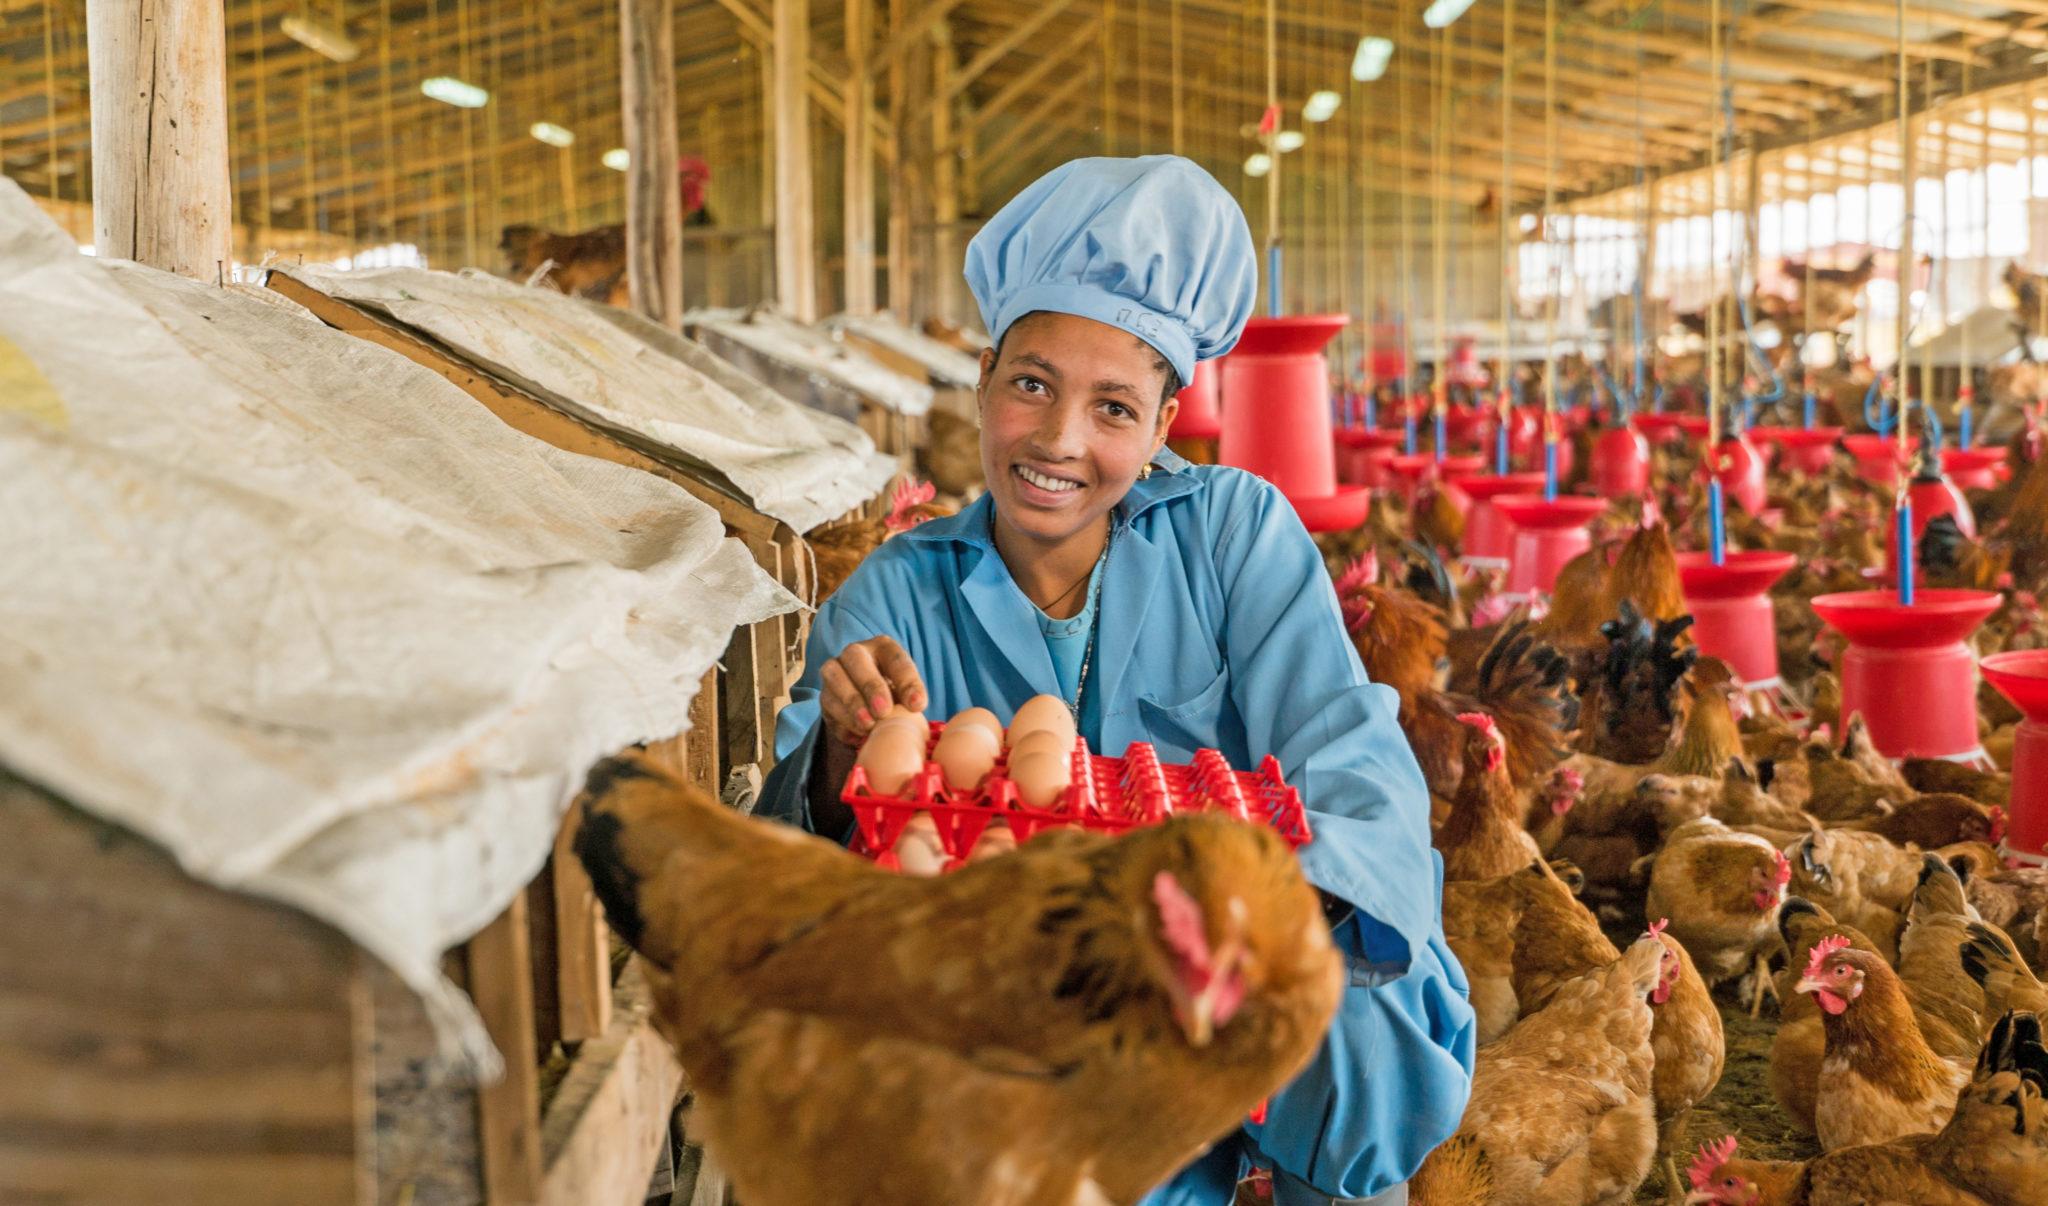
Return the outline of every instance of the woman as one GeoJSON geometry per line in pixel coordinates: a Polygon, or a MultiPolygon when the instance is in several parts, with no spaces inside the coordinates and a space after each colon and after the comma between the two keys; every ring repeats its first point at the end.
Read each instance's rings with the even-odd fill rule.
{"type": "Polygon", "coordinates": [[[885,543],[815,615],[804,675],[778,722],[778,758],[759,810],[841,840],[851,833],[851,814],[835,797],[874,718],[896,704],[942,716],[978,704],[1005,718],[1034,694],[1067,699],[1091,748],[1112,751],[1147,740],[1170,762],[1212,747],[1243,768],[1273,754],[1310,807],[1315,839],[1300,852],[1307,877],[1323,892],[1353,975],[1340,1013],[1318,1059],[1271,1103],[1264,1125],[1247,1125],[1148,1199],[1148,1206],[1224,1206],[1253,1165],[1272,1170],[1278,1203],[1405,1202],[1404,1182],[1430,1148],[1454,1132],[1467,1094],[1474,1032],[1462,974],[1442,942],[1441,865],[1429,844],[1427,791],[1397,723],[1394,693],[1366,681],[1316,549],[1282,495],[1260,479],[1232,468],[1191,466],[1163,447],[1180,388],[1198,359],[1226,354],[1240,335],[1256,289],[1256,261],[1242,211],[1212,178],[1184,158],[1075,160],[1033,184],[994,217],[968,248],[966,274],[996,347],[983,352],[978,393],[987,494],[956,517],[928,522],[885,543]]]}

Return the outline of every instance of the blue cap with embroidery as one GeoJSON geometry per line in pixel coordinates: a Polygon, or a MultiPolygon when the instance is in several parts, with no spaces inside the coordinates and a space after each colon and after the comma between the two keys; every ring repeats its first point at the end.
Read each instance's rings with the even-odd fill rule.
{"type": "Polygon", "coordinates": [[[1071,314],[1126,329],[1162,353],[1184,385],[1192,380],[1195,362],[1225,355],[1236,344],[1255,302],[1258,268],[1252,238],[1241,208],[1216,180],[1190,159],[1160,154],[1138,158],[1083,158],[1065,163],[1024,189],[988,221],[966,249],[965,274],[991,338],[998,341],[1016,320],[1037,310],[1071,314]]]}

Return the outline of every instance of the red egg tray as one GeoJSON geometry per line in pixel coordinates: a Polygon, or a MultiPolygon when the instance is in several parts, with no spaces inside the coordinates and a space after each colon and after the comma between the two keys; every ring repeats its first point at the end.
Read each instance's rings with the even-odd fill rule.
{"type": "Polygon", "coordinates": [[[1277,760],[1267,755],[1256,773],[1233,770],[1217,750],[1197,750],[1191,764],[1161,764],[1151,743],[1132,743],[1121,758],[1093,755],[1084,740],[1075,740],[1070,786],[1049,808],[1026,804],[1007,775],[1007,749],[1000,754],[993,770],[979,787],[965,791],[951,788],[929,755],[945,725],[934,722],[924,764],[900,796],[884,796],[871,790],[864,768],[855,766],[842,789],[841,800],[855,812],[859,834],[854,850],[890,869],[897,867],[893,848],[916,813],[931,814],[952,867],[960,866],[992,821],[1004,820],[1020,844],[1048,828],[1071,826],[1114,835],[1161,822],[1175,814],[1215,811],[1268,825],[1296,850],[1313,839],[1298,791],[1285,783],[1277,760]]]}

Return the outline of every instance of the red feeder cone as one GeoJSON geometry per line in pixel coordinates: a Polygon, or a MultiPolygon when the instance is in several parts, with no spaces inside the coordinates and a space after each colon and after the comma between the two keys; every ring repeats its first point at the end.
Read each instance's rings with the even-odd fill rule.
{"type": "Polygon", "coordinates": [[[1223,411],[1218,460],[1263,476],[1283,491],[1309,531],[1335,531],[1356,526],[1364,520],[1371,493],[1364,486],[1338,487],[1328,399],[1329,369],[1322,349],[1349,320],[1344,314],[1251,319],[1234,351],[1222,361],[1221,388],[1232,404],[1223,411]]]}
{"type": "Polygon", "coordinates": [[[1537,472],[1464,477],[1457,480],[1456,485],[1473,502],[1467,513],[1461,559],[1476,569],[1506,569],[1509,565],[1513,549],[1515,530],[1511,522],[1492,503],[1499,495],[1541,493],[1546,475],[1537,472]]]}
{"type": "Polygon", "coordinates": [[[1642,494],[1649,485],[1649,444],[1642,435],[1628,427],[1617,426],[1604,430],[1595,443],[1592,456],[1595,488],[1600,495],[1611,498],[1642,494]]]}
{"type": "Polygon", "coordinates": [[[1489,458],[1476,454],[1445,455],[1437,464],[1437,477],[1451,493],[1452,501],[1464,509],[1469,508],[1471,497],[1462,490],[1462,480],[1478,475],[1484,470],[1489,458]]]}
{"type": "Polygon", "coordinates": [[[1711,477],[1720,479],[1727,497],[1752,515],[1760,514],[1767,504],[1764,460],[1753,445],[1739,434],[1724,438],[1713,452],[1711,477]]]}
{"type": "Polygon", "coordinates": [[[1448,406],[1446,410],[1446,435],[1451,447],[1479,447],[1482,440],[1482,434],[1490,430],[1492,415],[1489,410],[1471,406],[1448,406]]]}
{"type": "Polygon", "coordinates": [[[1790,552],[1753,550],[1727,552],[1722,566],[1714,566],[1710,552],[1681,552],[1677,557],[1683,595],[1695,622],[1692,632],[1702,652],[1726,661],[1749,690],[1774,690],[1780,687],[1775,617],[1768,591],[1798,560],[1790,552]]]}
{"type": "Polygon", "coordinates": [[[1682,418],[1674,413],[1639,412],[1631,417],[1631,426],[1653,444],[1669,443],[1682,433],[1682,418]]]}
{"type": "MultiPolygon", "coordinates": [[[[1973,539],[1976,534],[1973,511],[1961,491],[1923,456],[1920,471],[1907,488],[1913,514],[1913,535],[1918,541],[1933,518],[1944,515],[1950,516],[1963,537],[1973,539]]],[[[1895,581],[1898,568],[1897,536],[1895,525],[1887,540],[1887,566],[1895,581]]]]}
{"type": "Polygon", "coordinates": [[[2027,650],[1996,654],[1982,660],[1983,676],[2026,716],[2015,732],[2005,854],[2033,865],[2048,865],[2048,650],[2027,650]]]}
{"type": "MultiPolygon", "coordinates": [[[[1897,436],[1880,436],[1869,432],[1842,436],[1841,443],[1856,460],[1860,476],[1873,485],[1888,487],[1895,485],[1898,479],[1898,464],[1899,450],[1897,436]]],[[[1917,451],[1917,438],[1909,441],[1907,452],[1909,456],[1917,451]]]]}
{"type": "Polygon", "coordinates": [[[1941,453],[1943,470],[1956,487],[1965,490],[1989,490],[1998,486],[1998,468],[2006,462],[2007,448],[2000,447],[1944,448],[1941,453]]]}
{"type": "Polygon", "coordinates": [[[1921,590],[1912,606],[1902,605],[1894,590],[1873,590],[1824,595],[1812,600],[1815,613],[1850,642],[1841,665],[1842,713],[1862,712],[1875,745],[1884,756],[1982,760],[1977,731],[1975,656],[1963,641],[2000,605],[1999,593],[1967,590],[1921,590]]]}
{"type": "Polygon", "coordinates": [[[1168,433],[1169,447],[1192,463],[1209,464],[1217,460],[1217,440],[1221,432],[1218,372],[1215,361],[1197,361],[1192,382],[1176,395],[1180,405],[1168,433]]]}
{"type": "Polygon", "coordinates": [[[1437,469],[1436,459],[1430,452],[1412,454],[1400,453],[1389,455],[1384,462],[1392,487],[1399,489],[1410,508],[1414,506],[1422,484],[1435,476],[1437,469]]]}
{"type": "Polygon", "coordinates": [[[1561,495],[1553,501],[1547,501],[1539,494],[1504,494],[1494,497],[1493,504],[1516,529],[1506,586],[1507,594],[1521,596],[1553,590],[1561,567],[1592,545],[1586,525],[1608,507],[1605,499],[1561,495]]]}
{"type": "Polygon", "coordinates": [[[1813,428],[1786,428],[1774,429],[1774,440],[1783,449],[1786,466],[1811,476],[1824,473],[1832,460],[1835,446],[1842,436],[1841,427],[1817,427],[1813,428]]]}
{"type": "Polygon", "coordinates": [[[1677,427],[1686,438],[1696,441],[1703,440],[1711,431],[1711,422],[1705,415],[1680,414],[1676,418],[1677,427]]]}
{"type": "Polygon", "coordinates": [[[1404,437],[1401,432],[1381,428],[1346,427],[1336,430],[1339,480],[1345,484],[1365,486],[1369,488],[1385,488],[1392,484],[1385,460],[1403,443],[1404,437]]]}

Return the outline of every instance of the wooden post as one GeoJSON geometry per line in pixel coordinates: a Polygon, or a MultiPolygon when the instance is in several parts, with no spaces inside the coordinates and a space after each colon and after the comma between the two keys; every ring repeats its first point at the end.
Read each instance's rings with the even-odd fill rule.
{"type": "Polygon", "coordinates": [[[953,144],[953,106],[945,99],[956,64],[949,23],[942,22],[932,35],[930,84],[932,97],[931,134],[934,151],[931,192],[934,228],[931,244],[930,289],[925,298],[927,313],[951,320],[957,317],[952,301],[953,285],[960,280],[960,256],[956,249],[954,224],[959,217],[958,159],[953,144]]]}
{"type": "MultiPolygon", "coordinates": [[[[907,121],[910,111],[905,95],[906,77],[902,56],[894,56],[888,63],[889,104],[888,127],[896,137],[897,153],[889,204],[887,246],[888,307],[904,322],[912,321],[911,253],[909,243],[911,198],[918,186],[920,165],[914,139],[909,133],[907,121]]],[[[901,27],[907,11],[907,0],[888,0],[891,33],[901,27]]]]}
{"type": "Polygon", "coordinates": [[[784,312],[806,324],[817,319],[814,225],[808,79],[809,51],[809,0],[773,0],[773,155],[776,177],[774,233],[777,297],[784,312]]]}
{"type": "Polygon", "coordinates": [[[626,146],[628,151],[626,272],[632,305],[639,312],[673,330],[680,330],[682,307],[681,245],[682,229],[675,81],[673,0],[621,0],[621,93],[626,146]]]}
{"type": "Polygon", "coordinates": [[[187,0],[91,0],[87,6],[95,244],[98,255],[131,260],[200,280],[223,280],[232,260],[232,208],[228,161],[224,11],[222,3],[192,3],[187,0]]]}
{"type": "Polygon", "coordinates": [[[873,0],[845,0],[845,47],[852,74],[847,83],[845,105],[843,235],[845,266],[843,310],[862,315],[875,310],[875,278],[873,132],[868,118],[873,106],[873,81],[868,64],[873,0]]]}

